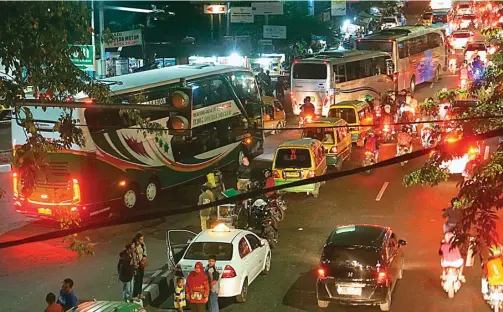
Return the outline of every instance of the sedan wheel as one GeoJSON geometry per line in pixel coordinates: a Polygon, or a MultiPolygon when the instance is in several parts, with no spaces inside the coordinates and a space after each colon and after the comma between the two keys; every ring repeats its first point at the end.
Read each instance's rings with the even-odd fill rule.
{"type": "Polygon", "coordinates": [[[329,304],[329,301],[317,300],[318,304],[318,307],[323,308],[327,308],[329,304]]]}
{"type": "Polygon", "coordinates": [[[242,303],[246,302],[247,297],[248,285],[248,280],[246,277],[245,280],[244,280],[240,295],[236,296],[236,300],[238,303],[242,303]]]}
{"type": "Polygon", "coordinates": [[[271,255],[270,252],[267,256],[265,263],[264,270],[262,272],[263,275],[268,275],[271,267],[271,255]]]}
{"type": "Polygon", "coordinates": [[[390,311],[391,303],[391,289],[389,289],[388,292],[386,302],[382,304],[379,305],[381,311],[390,311]]]}

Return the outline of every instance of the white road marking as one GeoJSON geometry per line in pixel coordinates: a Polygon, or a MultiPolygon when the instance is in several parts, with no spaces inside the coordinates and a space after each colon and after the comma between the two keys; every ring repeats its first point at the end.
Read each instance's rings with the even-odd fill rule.
{"type": "Polygon", "coordinates": [[[380,201],[389,183],[390,182],[385,182],[379,192],[376,198],[376,201],[380,201]]]}

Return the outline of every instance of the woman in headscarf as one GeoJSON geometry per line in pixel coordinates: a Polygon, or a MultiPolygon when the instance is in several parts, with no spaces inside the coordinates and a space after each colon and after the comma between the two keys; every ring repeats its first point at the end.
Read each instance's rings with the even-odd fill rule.
{"type": "Polygon", "coordinates": [[[208,300],[209,292],[210,289],[207,275],[205,274],[204,269],[202,262],[197,262],[195,265],[194,270],[188,275],[186,283],[186,298],[189,302],[191,307],[191,311],[198,312],[206,312],[206,304],[208,300]]]}

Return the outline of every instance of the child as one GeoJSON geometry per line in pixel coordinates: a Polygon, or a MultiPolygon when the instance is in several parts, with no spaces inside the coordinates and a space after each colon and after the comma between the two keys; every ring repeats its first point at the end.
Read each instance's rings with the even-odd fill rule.
{"type": "Polygon", "coordinates": [[[45,312],[62,312],[64,311],[62,306],[61,305],[56,303],[56,298],[55,294],[51,292],[52,293],[48,293],[46,297],[47,307],[45,310],[45,312]]]}
{"type": "Polygon", "coordinates": [[[174,306],[177,310],[178,311],[183,311],[183,309],[186,305],[185,294],[184,279],[180,277],[181,278],[177,278],[177,284],[175,288],[174,305],[174,306]]]}

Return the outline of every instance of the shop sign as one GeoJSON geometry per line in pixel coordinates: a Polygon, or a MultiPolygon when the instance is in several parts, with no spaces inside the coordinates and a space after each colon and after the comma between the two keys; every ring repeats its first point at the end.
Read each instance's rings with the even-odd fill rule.
{"type": "Polygon", "coordinates": [[[252,7],[231,7],[230,10],[230,22],[233,23],[254,23],[254,17],[252,7]]]}
{"type": "Polygon", "coordinates": [[[143,42],[142,33],[140,28],[136,30],[127,31],[112,33],[113,38],[111,42],[106,42],[105,44],[105,48],[112,48],[130,46],[141,45],[143,42]]]}
{"type": "Polygon", "coordinates": [[[253,14],[256,15],[283,15],[283,3],[279,2],[253,2],[252,4],[253,14]]]}
{"type": "Polygon", "coordinates": [[[84,71],[95,71],[95,46],[93,45],[74,45],[81,48],[83,58],[80,58],[80,57],[79,53],[74,53],[71,57],[72,62],[79,68],[84,71]]]}
{"type": "Polygon", "coordinates": [[[346,14],[346,1],[344,0],[332,0],[331,3],[331,16],[345,16],[346,14]]]}

